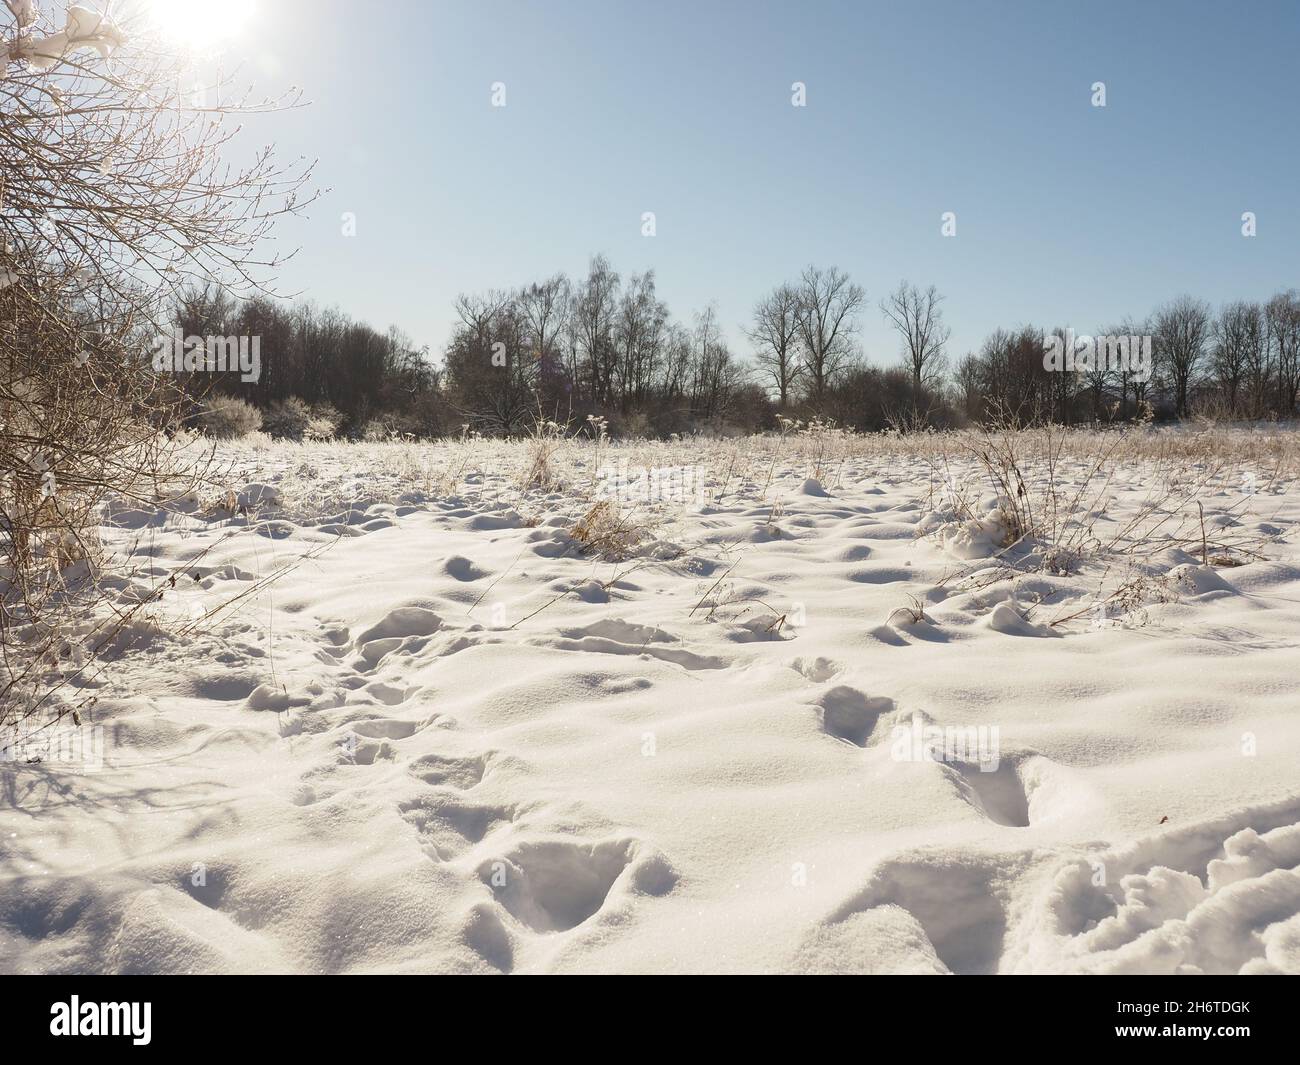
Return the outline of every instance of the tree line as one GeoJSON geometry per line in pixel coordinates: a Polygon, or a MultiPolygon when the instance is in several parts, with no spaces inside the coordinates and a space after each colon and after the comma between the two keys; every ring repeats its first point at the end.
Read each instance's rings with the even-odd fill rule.
{"type": "Polygon", "coordinates": [[[1065,423],[1121,421],[1136,418],[1182,419],[1198,414],[1227,419],[1292,418],[1300,395],[1300,293],[1286,289],[1263,301],[1231,301],[1216,310],[1207,302],[1187,295],[1170,300],[1142,319],[1128,319],[1096,330],[1096,336],[1149,338],[1151,363],[1148,374],[1101,361],[1070,374],[1044,370],[1043,352],[1050,337],[1064,335],[1064,329],[1043,330],[1027,326],[1011,330],[999,329],[986,338],[979,350],[960,359],[953,376],[953,395],[962,417],[974,421],[985,420],[994,408],[1065,423]]]}
{"type": "Polygon", "coordinates": [[[943,427],[999,419],[1072,423],[1181,418],[1202,413],[1224,418],[1291,418],[1300,392],[1300,294],[1290,289],[1261,302],[1235,301],[1218,308],[1189,296],[1176,297],[1141,319],[1128,318],[1097,330],[1097,337],[1131,339],[1150,362],[1139,367],[1105,356],[1105,341],[1097,343],[1098,358],[1068,370],[1050,368],[1044,353],[1077,340],[1068,330],[1027,325],[995,329],[978,347],[952,362],[942,294],[904,281],[872,307],[863,288],[840,268],[810,266],[760,297],[743,328],[749,349],[741,356],[731,350],[714,304],[677,319],[657,291],[654,270],[622,276],[603,255],[595,255],[580,278],[560,273],[517,288],[462,294],[455,301],[456,320],[439,364],[395,328],[382,333],[336,310],[258,300],[237,303],[216,287],[189,291],[176,307],[177,328],[197,334],[261,335],[265,373],[255,384],[219,375],[217,387],[265,409],[293,397],[337,411],[340,432],[435,436],[471,429],[489,436],[527,433],[538,419],[580,424],[591,414],[605,419],[614,433],[661,436],[691,431],[746,432],[772,430],[781,418],[825,418],[855,429],[943,427]],[[868,362],[861,343],[862,321],[875,312],[898,338],[897,351],[885,367],[868,362]]]}
{"type": "Polygon", "coordinates": [[[308,407],[329,412],[329,422],[344,434],[360,436],[366,429],[423,436],[438,435],[447,430],[440,373],[425,349],[416,349],[411,339],[394,326],[383,333],[335,308],[321,308],[310,302],[290,304],[262,296],[238,300],[212,283],[189,287],[178,297],[173,310],[174,325],[181,336],[259,336],[262,362],[257,381],[243,381],[238,370],[184,375],[177,383],[188,399],[187,415],[197,421],[213,393],[237,397],[265,412],[299,401],[308,407]]]}

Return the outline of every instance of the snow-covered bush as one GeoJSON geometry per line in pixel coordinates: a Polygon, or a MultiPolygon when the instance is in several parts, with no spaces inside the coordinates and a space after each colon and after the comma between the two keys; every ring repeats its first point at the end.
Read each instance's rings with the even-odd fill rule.
{"type": "Polygon", "coordinates": [[[380,442],[394,439],[397,434],[391,424],[383,418],[375,418],[366,422],[362,428],[359,435],[361,439],[367,442],[380,442]]]}
{"type": "Polygon", "coordinates": [[[256,407],[236,397],[223,395],[211,398],[199,418],[199,424],[206,435],[222,439],[238,438],[259,430],[263,424],[262,414],[256,407]]]}
{"type": "Polygon", "coordinates": [[[366,421],[358,434],[364,441],[377,442],[395,440],[409,440],[424,437],[420,426],[416,420],[397,412],[386,412],[366,421]]]}
{"type": "Polygon", "coordinates": [[[304,430],[304,438],[317,441],[332,440],[337,434],[340,426],[344,420],[344,416],[330,404],[322,403],[311,407],[307,425],[304,430]]]}
{"type": "Polygon", "coordinates": [[[272,404],[264,413],[262,420],[263,430],[274,438],[300,440],[304,438],[311,424],[312,416],[311,411],[307,404],[299,398],[292,396],[283,401],[272,404]]]}

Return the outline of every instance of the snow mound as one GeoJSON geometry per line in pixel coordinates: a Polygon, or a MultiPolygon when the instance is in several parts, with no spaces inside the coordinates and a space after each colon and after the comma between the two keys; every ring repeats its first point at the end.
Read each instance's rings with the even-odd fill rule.
{"type": "Polygon", "coordinates": [[[282,501],[282,494],[279,488],[273,485],[262,483],[249,483],[237,495],[238,505],[249,509],[257,507],[275,507],[280,505],[282,501]]]}
{"type": "Polygon", "coordinates": [[[1057,635],[1049,626],[1033,623],[1024,618],[1013,601],[1007,600],[995,605],[985,621],[988,628],[1006,635],[1038,637],[1051,637],[1057,635]]]}
{"type": "Polygon", "coordinates": [[[981,517],[967,520],[957,520],[938,511],[923,518],[919,526],[921,532],[932,535],[941,548],[952,557],[961,560],[971,560],[991,557],[1011,544],[1014,539],[1012,532],[1013,524],[1003,508],[995,505],[981,517]]]}
{"type": "Polygon", "coordinates": [[[410,636],[428,635],[437,631],[443,624],[442,618],[431,610],[421,607],[409,606],[395,609],[386,614],[381,620],[360,634],[355,641],[359,648],[373,641],[383,639],[399,639],[410,636]]]}
{"type": "Polygon", "coordinates": [[[1059,871],[1038,904],[1034,930],[1017,965],[1017,971],[1063,971],[1141,974],[1300,974],[1300,805],[1294,802],[1188,828],[1074,862],[1059,871]]]}
{"type": "Polygon", "coordinates": [[[1198,596],[1216,592],[1236,594],[1236,589],[1219,575],[1217,571],[1211,566],[1184,563],[1173,568],[1170,572],[1170,576],[1180,588],[1193,595],[1198,596]]]}

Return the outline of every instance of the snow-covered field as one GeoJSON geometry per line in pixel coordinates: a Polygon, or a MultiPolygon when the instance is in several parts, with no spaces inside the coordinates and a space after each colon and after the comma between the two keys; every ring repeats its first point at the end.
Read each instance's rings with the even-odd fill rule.
{"type": "Polygon", "coordinates": [[[1024,540],[969,443],[941,435],[861,441],[833,434],[662,444],[555,443],[536,486],[521,487],[542,445],[468,440],[437,445],[229,444],[220,452],[239,500],[232,513],[217,490],[167,508],[114,507],[101,534],[122,565],[121,602],[164,594],[134,619],[80,717],[102,766],[49,756],[0,764],[0,969],[12,972],[1300,972],[1300,547],[1294,432],[1036,436],[1013,443],[1036,525],[1024,540]],[[623,462],[673,470],[600,506],[595,471],[623,462]]]}

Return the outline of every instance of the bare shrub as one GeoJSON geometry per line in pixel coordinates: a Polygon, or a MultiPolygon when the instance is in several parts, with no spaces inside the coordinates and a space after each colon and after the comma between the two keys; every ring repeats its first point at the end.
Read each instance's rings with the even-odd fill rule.
{"type": "MultiPolygon", "coordinates": [[[[1261,557],[1270,536],[1244,526],[1234,533],[1235,521],[1207,527],[1202,499],[1223,495],[1222,488],[1233,484],[1233,461],[1254,452],[1244,441],[1216,431],[1160,436],[1140,427],[1099,432],[1073,431],[1051,424],[1020,429],[1005,423],[963,434],[963,449],[975,459],[986,484],[993,490],[1006,534],[997,557],[1014,574],[1042,571],[1056,576],[1087,575],[1094,581],[1091,606],[1065,609],[1051,623],[1057,626],[1098,610],[1134,613],[1143,601],[1169,601],[1168,562],[1180,552],[1208,565],[1233,566],[1261,557]],[[1107,513],[1119,471],[1138,467],[1147,488],[1143,496],[1119,518],[1107,513]]],[[[1240,491],[1237,500],[1220,509],[1221,518],[1245,511],[1252,496],[1240,491]]],[[[962,494],[955,509],[959,518],[978,517],[962,494]]],[[[1282,459],[1271,470],[1260,468],[1272,484],[1282,459]]],[[[1263,476],[1252,476],[1251,485],[1265,492],[1263,476]]]]}
{"type": "Polygon", "coordinates": [[[262,429],[262,413],[254,406],[236,397],[221,395],[215,395],[209,399],[198,420],[199,426],[206,435],[221,439],[237,438],[262,429]]]}
{"type": "Polygon", "coordinates": [[[317,441],[327,441],[335,438],[344,419],[343,415],[329,403],[322,403],[311,406],[307,424],[303,434],[305,439],[317,441]]]}
{"type": "Polygon", "coordinates": [[[256,289],[278,262],[259,258],[256,250],[277,216],[294,209],[305,172],[281,170],[267,149],[242,168],[225,163],[223,148],[237,132],[223,117],[293,105],[296,98],[258,102],[197,82],[196,70],[129,17],[120,24],[84,8],[9,4],[0,11],[0,356],[0,726],[30,720],[46,707],[77,712],[59,699],[98,659],[99,653],[133,616],[134,607],[113,612],[115,594],[99,581],[102,563],[93,535],[101,505],[117,497],[153,507],[191,496],[205,465],[183,450],[176,382],[154,371],[150,353],[167,330],[166,303],[186,281],[216,281],[256,289]]]}
{"type": "Polygon", "coordinates": [[[412,420],[392,412],[386,412],[367,421],[358,434],[362,440],[369,442],[412,440],[419,436],[418,427],[412,420]]]}
{"type": "Polygon", "coordinates": [[[312,414],[307,404],[299,398],[291,396],[282,401],[273,404],[263,413],[263,430],[274,438],[280,439],[301,440],[305,438],[312,423],[312,414]]]}
{"type": "Polygon", "coordinates": [[[646,523],[633,520],[632,514],[623,514],[613,500],[600,500],[592,505],[573,527],[569,534],[588,551],[612,559],[626,558],[648,535],[646,523]]]}
{"type": "Polygon", "coordinates": [[[560,487],[560,479],[554,460],[566,443],[566,428],[561,424],[539,418],[525,442],[527,448],[525,466],[520,478],[520,486],[526,489],[534,488],[550,490],[560,487]]]}

